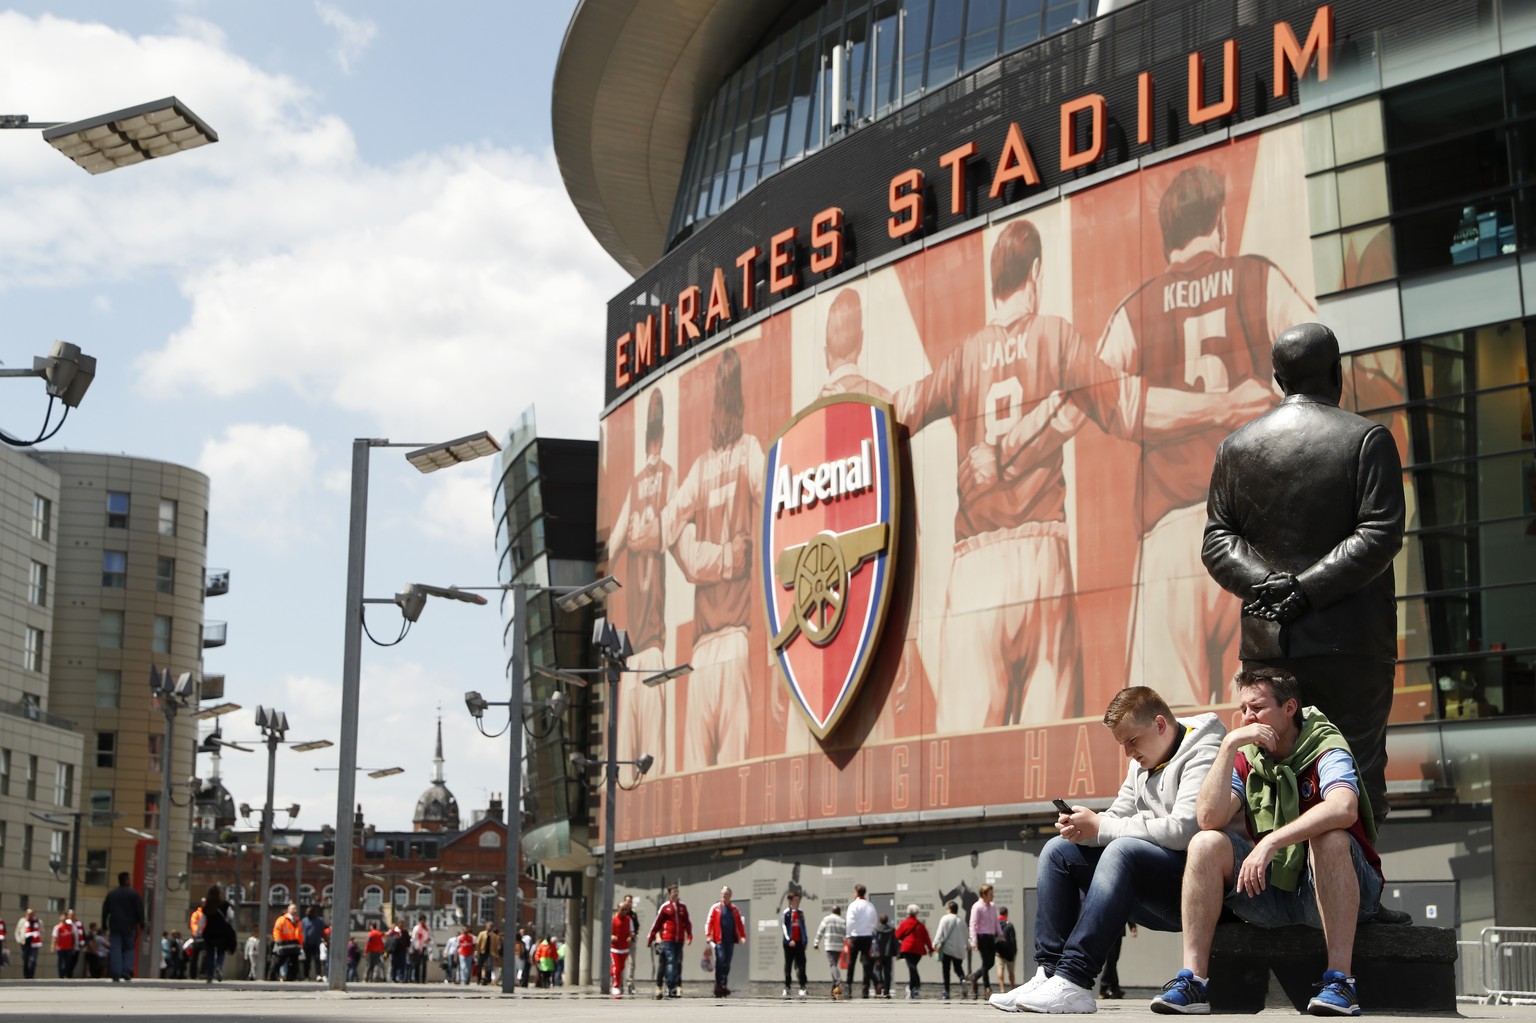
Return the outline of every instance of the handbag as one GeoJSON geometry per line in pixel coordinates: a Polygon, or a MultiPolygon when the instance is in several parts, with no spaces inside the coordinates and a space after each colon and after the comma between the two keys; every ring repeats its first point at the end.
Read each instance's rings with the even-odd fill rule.
{"type": "Polygon", "coordinates": [[[839,969],[846,971],[849,968],[852,951],[851,939],[845,939],[838,959],[839,969]]]}
{"type": "Polygon", "coordinates": [[[701,968],[706,972],[714,972],[714,956],[712,943],[706,943],[701,960],[701,968]]]}

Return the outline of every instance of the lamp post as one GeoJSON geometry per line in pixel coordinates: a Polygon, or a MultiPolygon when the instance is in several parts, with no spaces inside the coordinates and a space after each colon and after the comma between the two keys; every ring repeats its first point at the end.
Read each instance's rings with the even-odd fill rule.
{"type": "MultiPolygon", "coordinates": [[[[217,133],[174,96],[76,122],[34,122],[26,114],[0,114],[0,130],[42,130],[43,140],[93,175],[218,141],[217,133]]],[[[32,369],[0,369],[0,377],[43,376],[50,399],[49,412],[37,438],[28,442],[0,433],[0,441],[19,447],[28,447],[49,439],[62,427],[70,409],[78,406],[96,373],[96,359],[83,354],[75,345],[56,340],[48,357],[35,357],[32,369]],[[53,399],[62,400],[66,407],[59,423],[49,430],[53,399]]]]}
{"type": "MultiPolygon", "coordinates": [[[[355,799],[360,692],[360,673],[363,627],[369,451],[376,447],[410,447],[405,458],[423,473],[494,453],[500,446],[485,432],[438,444],[396,444],[384,439],[357,438],[353,441],[352,457],[342,685],[342,695],[336,825],[337,847],[329,956],[332,963],[343,964],[350,930],[353,874],[353,807],[355,799]]],[[[346,990],[345,969],[330,969],[328,983],[330,990],[346,990]]]]}
{"type": "MultiPolygon", "coordinates": [[[[255,725],[261,730],[268,752],[266,791],[261,817],[262,854],[256,923],[259,933],[265,930],[268,913],[275,809],[274,804],[276,751],[285,741],[289,726],[286,714],[280,710],[259,706],[255,710],[255,725]]],[[[328,739],[293,743],[296,753],[331,747],[332,743],[328,739]]],[[[266,948],[263,940],[258,947],[256,965],[258,979],[266,978],[266,948]]],[[[300,808],[296,803],[287,809],[290,819],[297,816],[300,808]]],[[[248,806],[242,806],[242,816],[248,816],[248,806]]]]}
{"type": "MultiPolygon", "coordinates": [[[[86,810],[60,812],[56,811],[46,812],[30,811],[33,817],[55,824],[70,823],[72,827],[71,854],[68,866],[70,881],[67,908],[76,909],[79,860],[82,819],[91,816],[93,825],[99,825],[102,820],[109,820],[124,816],[119,812],[97,812],[86,810]]],[[[50,869],[56,874],[65,867],[50,858],[50,869]]]]}
{"type": "Polygon", "coordinates": [[[162,754],[162,774],[156,844],[156,867],[151,930],[149,936],[150,955],[143,961],[154,962],[153,951],[160,935],[165,931],[167,879],[169,860],[172,767],[175,747],[174,738],[177,712],[191,702],[195,694],[195,686],[190,672],[184,672],[173,681],[169,668],[162,671],[151,665],[151,692],[157,700],[166,722],[162,754]]]}
{"type": "MultiPolygon", "coordinates": [[[[510,683],[509,700],[505,701],[509,714],[509,759],[507,792],[505,798],[507,831],[504,873],[503,929],[504,941],[515,935],[519,922],[520,902],[522,798],[522,735],[524,708],[523,689],[526,673],[526,602],[531,594],[554,594],[560,610],[570,612],[601,600],[621,587],[619,581],[610,575],[580,587],[546,586],[519,582],[487,587],[456,587],[460,591],[498,590],[511,592],[513,600],[512,648],[508,668],[510,683]]],[[[487,707],[504,705],[485,701],[474,692],[466,694],[466,702],[472,715],[479,719],[487,707]]],[[[503,968],[502,993],[509,996],[516,993],[515,975],[503,968]]]]}
{"type": "MultiPolygon", "coordinates": [[[[595,623],[593,639],[603,661],[601,672],[608,687],[608,700],[605,708],[607,755],[601,765],[604,772],[604,851],[602,907],[598,930],[611,925],[615,890],[614,864],[615,858],[616,808],[619,766],[634,765],[641,779],[655,762],[651,754],[642,754],[635,760],[622,760],[618,758],[617,734],[619,683],[622,674],[632,670],[624,666],[632,651],[627,634],[603,619],[595,623]]],[[[644,685],[654,687],[692,672],[692,666],[686,663],[648,676],[641,680],[644,685]]],[[[579,752],[572,754],[571,761],[583,770],[593,763],[579,752]]]]}

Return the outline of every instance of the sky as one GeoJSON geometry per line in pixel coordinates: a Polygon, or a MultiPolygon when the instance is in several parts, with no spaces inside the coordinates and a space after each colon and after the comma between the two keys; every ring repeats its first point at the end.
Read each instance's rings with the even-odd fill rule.
{"type": "MultiPolygon", "coordinates": [[[[628,279],[588,234],[563,189],[551,147],[549,86],[574,0],[266,0],[258,5],[237,0],[58,0],[0,8],[0,112],[43,121],[73,121],[174,94],[220,134],[218,144],[92,177],[27,131],[0,131],[0,361],[19,367],[61,338],[99,359],[96,382],[48,448],[119,453],[195,467],[211,479],[209,567],[230,570],[231,592],[206,601],[206,619],[228,621],[228,645],[206,651],[203,670],[227,676],[227,698],[245,708],[222,719],[225,739],[258,738],[252,715],[258,703],[287,712],[291,739],[338,738],[351,440],[362,436],[428,444],[488,429],[498,439],[533,404],[542,436],[597,438],[605,303],[628,279]]],[[[358,802],[379,829],[405,829],[432,770],[433,724],[441,708],[447,780],[466,816],[505,788],[508,742],[479,736],[461,701],[468,688],[505,700],[507,685],[496,594],[485,608],[433,599],[403,644],[384,650],[364,642],[359,765],[407,769],[393,779],[358,778],[358,802]]],[[[387,598],[408,582],[487,586],[495,581],[491,458],[422,476],[395,450],[375,450],[371,459],[366,595],[387,598]]],[[[276,805],[301,804],[296,826],[315,829],[336,815],[335,750],[277,755],[276,805]]],[[[36,437],[48,403],[42,392],[9,380],[0,425],[13,436],[36,437]]],[[[266,757],[228,752],[222,775],[236,802],[261,803],[266,757]]],[[[368,627],[381,639],[398,633],[398,611],[371,607],[368,627]]]]}

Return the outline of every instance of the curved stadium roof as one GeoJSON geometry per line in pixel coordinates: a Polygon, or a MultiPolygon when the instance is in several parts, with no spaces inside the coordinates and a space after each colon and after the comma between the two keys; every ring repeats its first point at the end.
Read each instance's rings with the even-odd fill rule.
{"type": "Polygon", "coordinates": [[[555,72],[552,106],[554,148],[567,192],[594,237],[630,274],[638,274],[663,255],[668,225],[696,114],[784,12],[785,4],[757,0],[581,0],[568,27],[555,72]]]}

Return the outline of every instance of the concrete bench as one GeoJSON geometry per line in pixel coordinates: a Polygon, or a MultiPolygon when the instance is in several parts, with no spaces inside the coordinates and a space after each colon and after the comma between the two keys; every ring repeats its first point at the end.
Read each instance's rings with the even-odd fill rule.
{"type": "MultiPolygon", "coordinates": [[[[1240,922],[1219,923],[1211,950],[1209,996],[1213,1011],[1258,1012],[1267,1006],[1270,972],[1274,974],[1288,1002],[1303,1011],[1326,967],[1326,949],[1321,931],[1302,926],[1266,929],[1240,922]]],[[[1364,923],[1358,928],[1353,953],[1353,968],[1362,1011],[1405,1010],[1456,1013],[1455,987],[1456,933],[1453,929],[1364,923]]]]}

